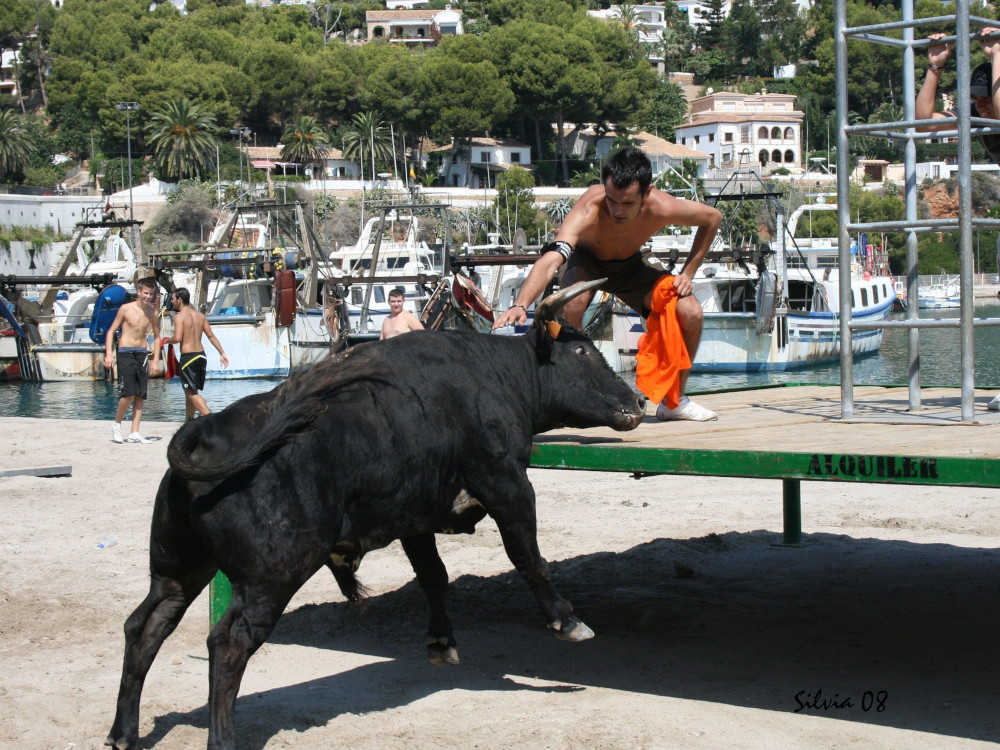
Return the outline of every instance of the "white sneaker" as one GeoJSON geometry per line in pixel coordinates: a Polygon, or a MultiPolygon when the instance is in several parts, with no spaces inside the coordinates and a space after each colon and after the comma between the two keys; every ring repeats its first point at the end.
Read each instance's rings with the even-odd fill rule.
{"type": "Polygon", "coordinates": [[[719,417],[716,413],[695,403],[689,398],[685,396],[681,398],[677,407],[673,409],[668,408],[663,402],[657,407],[656,418],[662,421],[679,420],[698,421],[700,422],[714,420],[719,417]]]}
{"type": "Polygon", "coordinates": [[[113,422],[112,427],[112,442],[120,444],[124,442],[122,432],[121,424],[117,422],[113,422]]]}
{"type": "Polygon", "coordinates": [[[988,403],[987,408],[992,411],[1000,411],[1000,394],[998,394],[988,403]]]}
{"type": "Polygon", "coordinates": [[[125,442],[134,443],[148,444],[152,442],[151,440],[143,436],[137,432],[131,432],[125,442]]]}

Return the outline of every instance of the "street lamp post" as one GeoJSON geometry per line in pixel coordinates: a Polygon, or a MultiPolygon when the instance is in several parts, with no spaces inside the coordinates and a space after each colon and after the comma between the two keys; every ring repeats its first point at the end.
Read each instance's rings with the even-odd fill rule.
{"type": "MultiPolygon", "coordinates": [[[[132,191],[132,175],[131,152],[130,125],[130,112],[140,110],[139,103],[132,101],[118,102],[115,106],[117,110],[124,111],[126,115],[127,137],[127,151],[128,167],[129,189],[129,203],[130,209],[129,218],[130,222],[134,221],[134,207],[132,191]]],[[[136,246],[134,228],[134,224],[130,224],[130,243],[134,251],[136,251],[136,246]]],[[[140,266],[144,259],[140,258],[140,266]]]]}

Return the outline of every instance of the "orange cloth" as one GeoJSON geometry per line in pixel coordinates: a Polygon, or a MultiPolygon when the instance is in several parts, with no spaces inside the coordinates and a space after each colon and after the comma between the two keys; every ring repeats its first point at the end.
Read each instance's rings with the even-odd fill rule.
{"type": "Polygon", "coordinates": [[[668,408],[677,408],[680,396],[679,373],[690,368],[692,364],[684,341],[676,310],[679,297],[673,285],[675,276],[666,275],[659,280],[653,290],[650,303],[651,313],[646,322],[647,332],[640,338],[636,363],[636,383],[639,390],[655,403],[660,403],[666,396],[668,408]]]}

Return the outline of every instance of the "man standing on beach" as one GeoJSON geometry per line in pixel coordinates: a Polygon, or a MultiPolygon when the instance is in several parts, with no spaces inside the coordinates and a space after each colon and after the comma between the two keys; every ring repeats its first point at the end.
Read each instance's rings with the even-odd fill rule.
{"type": "MultiPolygon", "coordinates": [[[[522,286],[513,305],[496,319],[493,328],[527,322],[526,306],[532,304],[555,277],[560,265],[567,264],[560,283],[564,288],[575,282],[608,277],[601,289],[616,295],[645,318],[650,315],[653,289],[668,274],[655,257],[646,258],[640,251],[642,245],[665,226],[676,224],[698,227],[689,256],[680,273],[673,278],[671,295],[676,297],[676,312],[670,311],[665,315],[674,316],[689,357],[693,358],[700,341],[702,326],[702,307],[693,293],[693,278],[721,223],[722,217],[718,210],[700,202],[679,199],[652,187],[651,163],[642,152],[632,147],[614,153],[602,169],[602,184],[590,187],[581,197],[563,222],[555,241],[546,245],[522,286]]],[[[708,421],[717,417],[715,413],[691,401],[683,392],[690,369],[682,369],[677,376],[679,399],[672,409],[664,398],[655,415],[662,420],[708,421]]],[[[592,297],[592,292],[576,297],[563,308],[566,321],[581,330],[583,315],[592,297]]]]}
{"type": "Polygon", "coordinates": [[[159,342],[160,329],[158,311],[154,305],[157,289],[155,279],[145,277],[136,282],[137,299],[121,306],[106,335],[105,348],[105,368],[110,369],[113,364],[112,350],[116,332],[121,328],[121,334],[117,349],[118,378],[121,390],[115,421],[112,426],[112,440],[116,443],[147,443],[152,442],[139,432],[144,402],[147,396],[148,361],[147,336],[152,331],[154,343],[152,369],[158,370],[160,353],[159,342]],[[121,422],[131,403],[133,407],[131,431],[127,438],[123,439],[121,422]]]}
{"type": "Polygon", "coordinates": [[[389,316],[384,319],[381,330],[380,339],[387,339],[411,331],[424,330],[424,327],[418,318],[412,313],[403,309],[404,299],[404,290],[397,287],[390,292],[388,299],[390,310],[389,316]]]}
{"type": "Polygon", "coordinates": [[[200,392],[204,387],[207,359],[202,347],[202,335],[206,336],[219,353],[222,366],[227,368],[229,361],[205,316],[190,305],[190,295],[188,290],[182,287],[175,290],[170,297],[171,305],[176,312],[174,319],[174,333],[167,343],[179,343],[181,354],[179,364],[179,374],[185,394],[186,417],[187,421],[193,420],[195,411],[203,416],[212,412],[200,392]]]}

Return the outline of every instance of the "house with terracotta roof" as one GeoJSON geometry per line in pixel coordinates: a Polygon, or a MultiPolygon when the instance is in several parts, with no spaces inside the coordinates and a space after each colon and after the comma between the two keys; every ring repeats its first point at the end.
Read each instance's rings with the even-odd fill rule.
{"type": "Polygon", "coordinates": [[[475,189],[495,186],[497,174],[515,166],[531,169],[531,147],[511,139],[493,138],[484,136],[460,140],[449,145],[432,148],[431,153],[440,153],[443,157],[441,167],[438,171],[447,187],[467,187],[475,189]]]}
{"type": "Polygon", "coordinates": [[[782,167],[797,169],[802,165],[801,132],[804,113],[795,109],[795,95],[770,93],[763,91],[749,95],[732,92],[716,92],[690,101],[688,121],[675,127],[675,138],[679,144],[710,154],[712,168],[727,170],[757,168],[769,172],[782,167]]]}
{"type": "MultiPolygon", "coordinates": [[[[692,160],[698,164],[697,175],[702,175],[710,167],[711,157],[707,153],[672,142],[644,131],[631,135],[632,140],[636,143],[636,147],[648,157],[651,163],[654,179],[671,167],[681,172],[684,160],[692,160]]],[[[598,158],[602,160],[607,158],[615,139],[611,134],[598,139],[595,144],[595,151],[598,158]]]]}
{"type": "MultiPolygon", "coordinates": [[[[272,170],[281,169],[282,174],[311,174],[314,166],[295,162],[281,161],[282,144],[274,146],[248,146],[244,149],[248,160],[253,168],[263,170],[270,174],[272,170]]],[[[323,166],[323,175],[315,174],[314,179],[357,179],[360,175],[360,168],[357,161],[346,158],[340,150],[333,148],[324,150],[322,162],[323,166]]]]}
{"type": "Polygon", "coordinates": [[[381,40],[413,47],[434,46],[443,35],[464,33],[462,22],[462,11],[446,5],[444,9],[409,9],[366,11],[367,41],[381,40]]]}

